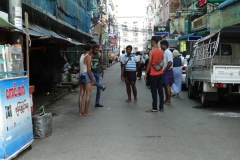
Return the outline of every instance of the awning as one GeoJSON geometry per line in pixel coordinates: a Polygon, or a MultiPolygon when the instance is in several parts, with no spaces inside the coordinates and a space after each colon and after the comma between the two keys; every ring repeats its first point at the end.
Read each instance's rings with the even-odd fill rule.
{"type": "Polygon", "coordinates": [[[218,9],[221,9],[237,1],[238,0],[227,0],[225,1],[218,6],[218,9]]]}
{"type": "Polygon", "coordinates": [[[18,28],[12,24],[8,22],[2,18],[0,16],[0,27],[5,27],[13,29],[17,29],[22,30],[18,28]]]}
{"type": "Polygon", "coordinates": [[[203,36],[203,37],[208,35],[209,33],[209,31],[205,30],[203,31],[195,32],[195,35],[193,36],[203,36]]]}
{"type": "Polygon", "coordinates": [[[180,40],[184,40],[189,38],[190,37],[194,36],[196,34],[194,33],[189,33],[191,34],[187,34],[182,36],[177,39],[180,40]]]}
{"type": "MultiPolygon", "coordinates": [[[[65,37],[56,33],[53,31],[52,30],[41,27],[35,24],[29,23],[29,26],[28,31],[29,35],[34,36],[39,38],[37,39],[59,39],[71,44],[78,45],[86,45],[83,43],[81,43],[70,38],[65,37]]],[[[26,29],[23,26],[24,30],[26,29]]]]}

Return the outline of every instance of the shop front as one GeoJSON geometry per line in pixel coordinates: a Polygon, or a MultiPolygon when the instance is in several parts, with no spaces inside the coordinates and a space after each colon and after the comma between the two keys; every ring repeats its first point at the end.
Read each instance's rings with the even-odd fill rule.
{"type": "Polygon", "coordinates": [[[189,37],[190,38],[195,36],[195,33],[188,33],[190,34],[186,34],[178,38],[179,44],[179,49],[180,53],[181,53],[185,52],[187,56],[188,55],[189,55],[191,51],[190,50],[190,45],[192,45],[192,43],[193,42],[189,41],[189,37]]]}

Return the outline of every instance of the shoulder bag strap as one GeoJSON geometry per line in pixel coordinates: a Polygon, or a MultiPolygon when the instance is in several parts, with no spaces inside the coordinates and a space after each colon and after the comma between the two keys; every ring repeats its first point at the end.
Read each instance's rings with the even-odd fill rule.
{"type": "Polygon", "coordinates": [[[126,62],[125,65],[127,64],[131,57],[131,54],[130,56],[126,62]]]}

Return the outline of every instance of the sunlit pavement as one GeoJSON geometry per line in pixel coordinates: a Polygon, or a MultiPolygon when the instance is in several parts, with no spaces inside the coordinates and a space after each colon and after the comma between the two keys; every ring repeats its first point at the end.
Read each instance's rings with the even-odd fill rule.
{"type": "Polygon", "coordinates": [[[204,109],[191,108],[199,104],[199,99],[193,100],[188,100],[186,91],[182,91],[179,98],[173,98],[171,105],[165,107],[165,111],[156,113],[146,113],[145,111],[151,108],[151,94],[149,89],[145,85],[143,80],[137,80],[138,98],[138,103],[128,103],[124,102],[127,98],[124,82],[120,80],[120,64],[118,63],[106,70],[103,82],[108,88],[101,94],[101,103],[105,106],[102,108],[94,108],[95,103],[96,87],[93,88],[90,111],[94,115],[88,117],[78,116],[78,92],[74,92],[63,98],[50,107],[49,110],[58,115],[53,117],[53,134],[45,139],[35,139],[32,150],[27,150],[14,159],[37,160],[83,160],[87,159],[92,160],[181,160],[240,160],[240,149],[240,108],[236,108],[240,103],[229,103],[225,102],[217,104],[216,106],[204,109]]]}

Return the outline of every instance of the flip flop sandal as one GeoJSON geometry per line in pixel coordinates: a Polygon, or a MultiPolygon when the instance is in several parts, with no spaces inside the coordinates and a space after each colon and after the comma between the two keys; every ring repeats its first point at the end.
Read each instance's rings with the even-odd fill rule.
{"type": "Polygon", "coordinates": [[[145,112],[158,112],[158,110],[150,109],[145,112]]]}
{"type": "Polygon", "coordinates": [[[83,114],[83,116],[92,116],[94,114],[90,113],[86,113],[88,114],[83,114]]]}

